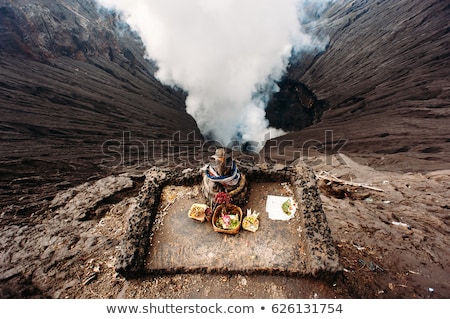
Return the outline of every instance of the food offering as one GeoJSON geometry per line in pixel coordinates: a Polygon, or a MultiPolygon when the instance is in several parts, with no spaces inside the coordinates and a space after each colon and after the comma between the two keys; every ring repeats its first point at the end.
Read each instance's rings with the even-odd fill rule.
{"type": "Polygon", "coordinates": [[[282,210],[286,215],[290,216],[294,214],[295,214],[297,208],[297,204],[292,198],[288,198],[282,205],[282,210]]]}
{"type": "Polygon", "coordinates": [[[240,207],[232,204],[221,204],[215,209],[212,220],[212,223],[214,231],[223,233],[232,234],[237,234],[241,227],[242,218],[243,214],[240,207]]]}
{"type": "Polygon", "coordinates": [[[259,213],[254,212],[253,213],[251,209],[247,209],[247,214],[244,218],[242,222],[242,227],[243,229],[248,231],[255,232],[258,230],[259,226],[259,218],[258,220],[259,213]]]}
{"type": "Polygon", "coordinates": [[[192,205],[188,213],[189,218],[200,221],[200,222],[204,222],[206,217],[205,211],[207,210],[208,206],[204,204],[202,204],[196,203],[192,205]]]}
{"type": "Polygon", "coordinates": [[[193,219],[203,222],[206,220],[212,224],[214,231],[229,234],[238,234],[241,228],[242,228],[251,232],[256,232],[259,227],[259,214],[247,208],[247,213],[245,217],[240,207],[231,203],[232,199],[230,195],[224,192],[219,192],[215,197],[214,201],[211,202],[211,206],[197,203],[192,205],[189,211],[188,216],[193,219]]]}

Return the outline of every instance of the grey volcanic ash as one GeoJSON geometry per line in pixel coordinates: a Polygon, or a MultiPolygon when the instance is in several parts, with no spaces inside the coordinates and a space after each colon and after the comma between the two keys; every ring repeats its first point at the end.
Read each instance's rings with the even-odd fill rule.
{"type": "MultiPolygon", "coordinates": [[[[0,297],[109,298],[446,298],[450,296],[448,233],[450,105],[450,8],[447,1],[411,0],[364,1],[360,0],[332,1],[299,1],[295,12],[285,2],[248,1],[244,3],[268,5],[253,16],[241,1],[231,2],[235,7],[207,2],[209,7],[188,6],[183,9],[200,9],[213,15],[192,20],[164,1],[159,8],[179,19],[168,26],[179,27],[193,21],[220,33],[222,37],[212,35],[203,43],[200,31],[196,42],[182,38],[158,39],[172,46],[172,60],[165,60],[150,43],[161,35],[153,30],[147,34],[125,22],[136,12],[111,11],[90,0],[0,0],[0,230],[0,297]],[[239,274],[177,274],[128,280],[115,273],[114,262],[133,210],[150,182],[147,169],[161,165],[191,170],[202,165],[216,145],[208,136],[223,141],[256,142],[260,153],[242,154],[241,161],[253,158],[276,165],[302,160],[316,175],[321,203],[344,271],[331,279],[239,274]],[[239,38],[234,34],[248,30],[240,26],[252,16],[271,21],[254,22],[247,37],[239,38]],[[294,40],[300,36],[312,46],[296,50],[294,40]],[[261,141],[261,132],[277,132],[277,138],[261,141]],[[271,51],[265,40],[281,45],[285,50],[271,51]],[[271,28],[271,22],[286,22],[284,30],[271,28]],[[201,43],[200,50],[184,51],[189,44],[201,43]],[[219,53],[213,51],[217,43],[224,45],[219,53]],[[220,13],[237,14],[234,20],[220,13]],[[201,69],[193,61],[208,64],[201,69]],[[223,121],[237,125],[221,127],[223,121]],[[213,135],[210,123],[219,129],[213,135]],[[212,28],[215,21],[224,28],[212,28]],[[281,11],[286,17],[273,16],[281,11]],[[215,97],[228,97],[225,102],[215,97]]],[[[192,31],[194,25],[176,31],[192,31]]]]}

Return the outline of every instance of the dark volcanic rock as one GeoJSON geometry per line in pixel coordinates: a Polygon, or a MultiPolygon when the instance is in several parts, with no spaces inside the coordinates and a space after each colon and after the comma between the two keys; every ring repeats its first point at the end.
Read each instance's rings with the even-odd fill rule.
{"type": "Polygon", "coordinates": [[[279,128],[285,131],[297,131],[314,124],[319,121],[323,113],[328,107],[327,102],[318,100],[313,93],[302,83],[288,78],[284,78],[278,84],[280,90],[273,95],[266,108],[266,117],[269,121],[271,127],[279,128]]]}
{"type": "Polygon", "coordinates": [[[340,151],[350,154],[365,163],[387,169],[409,171],[424,171],[448,168],[450,155],[449,138],[450,88],[450,4],[446,1],[369,1],[358,0],[354,1],[336,1],[326,12],[326,18],[316,30],[321,37],[329,35],[330,41],[326,51],[304,57],[289,70],[289,78],[306,84],[318,98],[328,101],[331,109],[324,113],[320,123],[283,137],[295,141],[297,150],[310,141],[320,141],[320,147],[329,148],[339,139],[348,141],[340,151]],[[333,141],[326,138],[326,130],[333,132],[333,141]],[[422,150],[434,150],[431,154],[422,150]]]}
{"type": "Polygon", "coordinates": [[[114,14],[110,14],[104,10],[98,10],[95,1],[86,0],[64,1],[47,1],[1,0],[0,12],[2,19],[2,31],[0,35],[0,50],[15,55],[19,54],[38,59],[44,59],[59,56],[67,56],[79,59],[84,59],[88,56],[95,56],[101,54],[112,56],[119,53],[117,49],[125,43],[116,36],[115,30],[121,27],[129,33],[125,24],[119,23],[114,14]]]}
{"type": "Polygon", "coordinates": [[[89,177],[103,175],[107,172],[140,167],[146,167],[163,158],[179,156],[179,150],[172,147],[175,142],[181,140],[187,151],[195,138],[202,138],[194,121],[185,111],[184,94],[162,85],[154,76],[155,65],[144,58],[145,51],[139,38],[112,13],[98,9],[93,1],[10,1],[0,0],[0,7],[0,132],[0,206],[8,205],[7,211],[25,214],[32,212],[45,200],[51,199],[55,192],[86,181],[89,177]]]}

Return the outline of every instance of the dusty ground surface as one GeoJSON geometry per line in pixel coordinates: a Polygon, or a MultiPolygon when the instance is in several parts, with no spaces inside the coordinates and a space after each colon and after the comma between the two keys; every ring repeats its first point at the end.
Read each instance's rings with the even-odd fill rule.
{"type": "MultiPolygon", "coordinates": [[[[93,182],[78,189],[63,193],[53,201],[53,207],[44,214],[30,217],[20,223],[2,220],[1,267],[0,296],[4,298],[243,298],[450,298],[450,249],[445,242],[450,230],[449,219],[450,171],[436,171],[425,174],[378,171],[355,162],[340,153],[332,162],[323,160],[315,168],[320,181],[323,206],[339,253],[343,272],[327,279],[295,276],[246,274],[190,274],[158,275],[126,280],[115,272],[114,267],[120,243],[139,183],[139,176],[130,174],[108,180],[115,195],[97,204],[90,215],[80,219],[79,215],[81,204],[76,200],[77,194],[97,193],[93,182]],[[338,182],[329,182],[330,175],[338,178],[338,182]],[[345,185],[340,182],[344,181],[355,184],[345,185]]],[[[181,192],[179,200],[191,198],[190,191],[181,192]]]]}
{"type": "Polygon", "coordinates": [[[197,131],[195,122],[184,113],[183,96],[160,85],[150,73],[152,69],[142,58],[142,48],[133,39],[125,41],[125,45],[110,33],[101,36],[113,19],[99,25],[97,11],[78,0],[81,10],[73,11],[73,1],[23,1],[2,1],[8,5],[1,12],[4,23],[1,44],[7,56],[1,57],[0,182],[0,297],[8,298],[335,298],[449,298],[449,249],[444,243],[449,234],[449,174],[448,5],[443,1],[337,1],[324,22],[331,43],[326,52],[289,70],[289,77],[306,84],[321,99],[328,100],[331,108],[316,125],[282,137],[300,151],[313,149],[350,154],[360,165],[345,157],[329,165],[321,159],[313,166],[319,175],[322,170],[343,180],[369,184],[384,191],[337,184],[322,185],[322,201],[343,268],[342,274],[330,279],[238,274],[232,275],[176,274],[126,280],[114,272],[114,264],[135,196],[142,182],[142,172],[128,172],[126,176],[103,179],[104,173],[98,166],[99,160],[118,160],[132,168],[144,163],[150,165],[167,153],[180,160],[183,153],[165,147],[179,129],[185,132],[197,131]],[[170,151],[151,158],[140,141],[162,141],[161,148],[170,151]],[[45,57],[34,49],[54,57],[38,63],[36,57],[45,57]],[[97,40],[94,46],[83,38],[89,35],[97,40]],[[21,3],[34,5],[15,10],[21,3]],[[104,144],[110,152],[102,153],[104,144]],[[47,6],[53,9],[50,17],[47,6]],[[87,28],[83,21],[91,21],[87,28]]]}

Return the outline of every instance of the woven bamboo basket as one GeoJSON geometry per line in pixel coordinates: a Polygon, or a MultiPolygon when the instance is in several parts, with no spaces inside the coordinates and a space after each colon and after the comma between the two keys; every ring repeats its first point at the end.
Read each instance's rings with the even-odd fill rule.
{"type": "Polygon", "coordinates": [[[214,231],[222,233],[231,234],[236,234],[240,231],[243,215],[241,208],[239,206],[231,204],[222,204],[217,207],[214,211],[214,213],[211,221],[213,226],[214,231]],[[226,229],[216,226],[217,222],[223,211],[226,211],[228,214],[237,215],[239,219],[239,223],[238,224],[235,228],[231,229],[226,229]]]}

